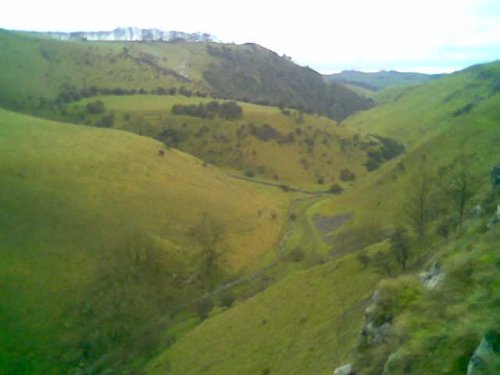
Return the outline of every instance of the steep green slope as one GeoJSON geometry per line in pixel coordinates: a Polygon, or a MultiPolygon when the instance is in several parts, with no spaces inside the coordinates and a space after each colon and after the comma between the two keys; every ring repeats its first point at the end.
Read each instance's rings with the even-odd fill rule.
{"type": "MultiPolygon", "coordinates": [[[[289,276],[254,298],[212,317],[174,344],[148,366],[149,373],[205,373],[278,374],[331,373],[336,366],[351,361],[357,356],[355,343],[362,325],[362,314],[368,303],[367,297],[374,291],[377,275],[403,273],[392,252],[390,238],[396,226],[407,227],[411,250],[405,275],[416,272],[442,248],[460,246],[462,232],[457,223],[456,210],[453,201],[441,188],[454,183],[446,172],[457,167],[456,158],[467,157],[467,175],[474,176],[475,188],[473,196],[467,201],[464,228],[469,224],[469,211],[475,204],[487,202],[488,216],[493,207],[488,194],[491,188],[488,174],[491,166],[498,162],[500,96],[492,88],[492,80],[484,81],[485,74],[496,78],[496,64],[468,70],[439,81],[426,84],[426,93],[415,89],[394,102],[358,115],[346,122],[347,126],[355,124],[365,132],[381,131],[384,135],[398,136],[411,147],[408,151],[370,173],[343,195],[312,201],[288,242],[289,246],[310,251],[311,242],[324,254],[333,255],[334,261],[289,276]],[[434,212],[428,219],[425,238],[418,238],[410,224],[409,209],[418,198],[415,187],[425,175],[437,182],[429,185],[433,198],[434,212]],[[430,106],[430,114],[425,111],[424,97],[429,105],[435,98],[452,96],[449,106],[430,106]],[[483,99],[463,114],[456,112],[476,97],[479,92],[485,93],[483,99]],[[478,88],[454,95],[459,87],[478,88]],[[411,121],[406,130],[404,120],[411,121]],[[308,229],[306,223],[314,225],[308,229]]],[[[462,338],[460,328],[440,341],[432,335],[432,327],[419,326],[420,318],[427,319],[425,312],[410,318],[414,331],[401,331],[409,346],[427,343],[440,350],[432,353],[438,363],[438,353],[451,353],[448,347],[462,338]]],[[[471,350],[480,341],[478,335],[486,325],[466,326],[467,345],[457,347],[456,353],[449,356],[450,362],[460,356],[462,371],[471,350]]],[[[493,316],[492,304],[478,298],[480,314],[463,317],[476,320],[493,316]]],[[[481,247],[486,261],[484,268],[491,275],[494,261],[490,256],[495,247],[481,247]]],[[[417,364],[413,369],[425,369],[426,347],[420,347],[417,358],[409,358],[417,364]]],[[[382,350],[373,355],[384,364],[389,353],[382,350]]],[[[469,272],[460,260],[454,273],[469,272]]],[[[436,302],[429,308],[446,310],[445,306],[436,302]]],[[[414,296],[412,287],[409,295],[402,294],[403,301],[414,296]]],[[[455,311],[466,311],[460,302],[455,311]]],[[[415,277],[409,286],[420,284],[415,277]]],[[[361,373],[377,374],[379,370],[361,373]]],[[[402,285],[408,284],[404,275],[402,285]]],[[[331,258],[323,256],[323,263],[331,258]]]]}
{"type": "Polygon", "coordinates": [[[213,86],[219,96],[278,106],[290,106],[321,114],[340,121],[358,110],[369,108],[373,105],[371,100],[340,85],[332,84],[325,84],[321,75],[311,69],[299,67],[284,57],[280,57],[275,53],[255,44],[248,44],[241,46],[209,46],[208,53],[219,59],[218,64],[211,66],[204,74],[205,79],[213,86]]]}
{"type": "Polygon", "coordinates": [[[176,150],[167,150],[157,141],[120,131],[62,124],[34,118],[1,110],[0,115],[0,290],[0,367],[4,373],[40,374],[73,372],[80,367],[85,372],[99,372],[140,363],[164,339],[164,328],[170,326],[170,314],[192,299],[200,296],[207,288],[241,272],[254,270],[273,259],[286,214],[289,197],[276,189],[269,190],[230,178],[215,168],[203,165],[202,161],[176,150]],[[218,267],[208,274],[205,260],[207,244],[216,243],[218,254],[218,267]]]}
{"type": "Polygon", "coordinates": [[[363,271],[353,256],[289,276],[255,297],[209,319],[179,340],[161,356],[153,361],[148,367],[147,373],[158,374],[331,374],[333,368],[346,360],[362,319],[363,305],[361,301],[370,296],[371,287],[378,277],[363,271]]]}
{"type": "Polygon", "coordinates": [[[408,90],[398,99],[364,113],[357,114],[345,122],[345,126],[359,130],[363,133],[373,133],[388,136],[405,144],[407,148],[404,154],[382,166],[379,172],[364,179],[333,203],[315,207],[318,213],[335,213],[347,210],[358,213],[349,224],[355,226],[358,221],[361,226],[371,222],[389,226],[400,221],[403,214],[398,214],[416,177],[422,170],[429,174],[437,174],[440,168],[450,166],[458,157],[463,156],[469,159],[469,169],[479,174],[478,179],[486,187],[488,178],[487,171],[498,162],[497,146],[500,141],[500,133],[498,125],[500,102],[500,96],[496,87],[500,65],[496,63],[471,68],[442,79],[408,90]],[[370,215],[362,214],[370,211],[370,215]]]}
{"type": "Polygon", "coordinates": [[[395,86],[410,85],[415,85],[443,77],[445,75],[439,74],[435,74],[431,75],[427,74],[406,72],[388,71],[384,71],[369,73],[351,70],[352,71],[345,71],[336,74],[326,75],[325,79],[329,81],[353,85],[373,91],[376,91],[395,86]]]}
{"type": "Polygon", "coordinates": [[[349,119],[346,126],[366,132],[371,132],[391,137],[404,142],[409,145],[422,143],[435,136],[437,132],[448,129],[455,124],[463,122],[470,116],[481,118],[482,106],[488,106],[487,102],[493,99],[500,91],[499,79],[500,73],[500,63],[496,62],[488,64],[479,65],[426,84],[402,90],[391,100],[386,100],[386,103],[368,112],[358,114],[349,119]]]}
{"type": "Polygon", "coordinates": [[[213,95],[248,101],[298,107],[337,119],[341,119],[358,110],[371,107],[372,101],[341,86],[327,85],[319,74],[307,68],[300,67],[283,57],[279,57],[273,52],[254,45],[221,45],[214,43],[140,43],[106,42],[59,41],[24,33],[11,32],[0,30],[0,43],[3,58],[0,62],[0,79],[3,84],[0,93],[0,103],[13,109],[33,110],[42,107],[51,107],[83,97],[94,96],[98,93],[110,94],[153,93],[164,94],[176,91],[186,95],[213,95]]]}
{"type": "Polygon", "coordinates": [[[500,369],[500,358],[498,345],[500,321],[497,311],[500,300],[500,289],[498,283],[500,272],[498,265],[500,260],[497,245],[500,238],[500,229],[497,223],[495,228],[487,229],[484,220],[475,219],[464,233],[446,245],[438,247],[425,268],[427,272],[434,266],[435,287],[427,288],[422,285],[417,274],[407,275],[379,283],[377,299],[372,301],[367,317],[370,321],[389,322],[389,329],[384,340],[372,344],[360,335],[356,348],[354,367],[359,375],[384,373],[390,375],[403,374],[496,374],[500,369]]]}

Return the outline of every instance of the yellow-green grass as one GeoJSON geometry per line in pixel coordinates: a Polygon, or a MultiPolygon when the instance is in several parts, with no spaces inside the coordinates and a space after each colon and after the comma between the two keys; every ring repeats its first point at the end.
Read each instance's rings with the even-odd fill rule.
{"type": "Polygon", "coordinates": [[[202,161],[174,149],[167,150],[162,158],[158,153],[164,145],[150,139],[112,130],[58,124],[2,111],[3,152],[2,165],[5,178],[13,179],[13,183],[55,192],[67,198],[68,202],[87,213],[97,213],[112,224],[125,218],[154,233],[181,233],[190,225],[195,225],[204,211],[223,221],[226,227],[226,245],[232,251],[235,264],[242,266],[255,262],[257,252],[272,248],[278,239],[277,235],[285,219],[281,213],[286,209],[288,198],[275,190],[232,179],[211,166],[204,167],[202,161]],[[258,209],[275,210],[279,215],[274,223],[267,217],[257,217],[258,209]]]}
{"type": "Polygon", "coordinates": [[[183,337],[148,365],[147,374],[265,374],[331,374],[335,367],[349,361],[349,352],[355,341],[362,319],[363,311],[362,300],[369,297],[371,289],[377,278],[374,274],[364,271],[353,255],[304,271],[293,273],[253,298],[210,318],[183,337]]]}
{"type": "Polygon", "coordinates": [[[182,139],[174,146],[219,166],[242,171],[251,170],[259,177],[273,181],[316,190],[326,190],[334,183],[339,182],[340,170],[348,168],[361,177],[366,171],[363,163],[366,158],[366,152],[352,142],[355,132],[339,126],[333,121],[321,116],[302,114],[290,109],[290,115],[285,115],[278,108],[242,103],[237,103],[243,108],[243,119],[235,121],[226,121],[219,119],[204,119],[181,115],[171,115],[171,109],[174,104],[191,104],[206,103],[214,99],[192,98],[177,96],[143,96],[137,95],[93,98],[69,105],[67,111],[69,116],[79,112],[84,123],[98,122],[99,116],[82,113],[86,104],[97,99],[104,102],[106,110],[115,114],[114,127],[158,138],[166,129],[176,131],[182,139]],[[260,127],[265,124],[269,125],[281,134],[283,139],[292,134],[294,139],[289,142],[280,142],[275,139],[263,140],[249,134],[249,124],[260,127]],[[343,148],[342,142],[351,143],[343,148]],[[238,131],[246,135],[238,137],[238,131]],[[313,146],[308,146],[306,142],[313,142],[313,146]],[[322,184],[317,183],[322,178],[322,184]]]}
{"type": "Polygon", "coordinates": [[[204,214],[224,225],[224,236],[219,245],[227,254],[226,267],[229,273],[255,270],[270,258],[268,252],[274,253],[286,215],[289,197],[275,189],[269,189],[233,179],[211,166],[204,167],[200,160],[177,150],[166,150],[163,157],[158,151],[165,148],[159,142],[126,132],[58,123],[0,110],[0,250],[2,261],[0,265],[0,316],[2,329],[0,336],[0,367],[8,373],[62,373],[68,364],[62,352],[62,343],[75,335],[76,324],[72,310],[82,300],[104,268],[109,258],[134,245],[137,236],[150,238],[156,242],[166,258],[166,272],[197,273],[195,258],[200,245],[193,237],[192,228],[200,224],[204,214]],[[271,211],[278,213],[275,219],[270,216],[271,211]],[[259,216],[259,208],[268,214],[259,216]]]}
{"type": "Polygon", "coordinates": [[[207,91],[207,84],[202,82],[202,73],[214,59],[206,54],[206,43],[121,43],[62,41],[21,33],[0,31],[0,43],[2,47],[2,58],[0,62],[0,80],[2,84],[2,99],[19,99],[24,100],[28,97],[54,98],[65,88],[73,87],[79,90],[93,86],[100,88],[144,89],[151,90],[160,87],[166,88],[183,86],[207,91]],[[171,70],[180,76],[173,75],[161,69],[171,70]]]}

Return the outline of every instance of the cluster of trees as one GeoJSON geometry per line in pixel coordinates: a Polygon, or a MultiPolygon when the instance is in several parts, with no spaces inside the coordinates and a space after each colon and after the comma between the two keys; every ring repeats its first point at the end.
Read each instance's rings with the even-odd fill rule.
{"type": "MultiPolygon", "coordinates": [[[[105,113],[105,104],[100,100],[96,100],[98,101],[93,101],[88,103],[85,107],[86,112],[92,115],[97,115],[105,113]]],[[[101,127],[112,127],[114,124],[114,113],[110,113],[102,115],[100,119],[96,121],[95,125],[101,127]]]]}
{"type": "Polygon", "coordinates": [[[253,124],[248,125],[249,132],[251,135],[265,142],[272,140],[274,140],[279,144],[289,144],[295,142],[295,136],[293,132],[287,134],[283,134],[270,125],[268,124],[264,124],[260,126],[257,126],[253,124]]]}
{"type": "Polygon", "coordinates": [[[178,94],[183,96],[190,97],[195,96],[205,98],[209,95],[203,92],[190,90],[183,86],[179,88],[173,87],[169,88],[159,87],[152,89],[147,89],[141,88],[137,89],[111,88],[99,88],[95,86],[91,86],[87,88],[78,89],[74,87],[64,87],[55,99],[55,103],[63,104],[101,95],[114,95],[118,96],[131,95],[169,95],[174,96],[178,94]]]}
{"type": "Polygon", "coordinates": [[[234,101],[228,101],[220,103],[216,101],[211,101],[205,104],[203,103],[189,105],[177,104],[173,105],[172,108],[171,113],[175,115],[186,115],[196,117],[212,119],[217,117],[226,120],[234,120],[241,119],[243,114],[242,108],[234,101]]]}
{"type": "Polygon", "coordinates": [[[104,112],[105,111],[105,107],[104,103],[100,100],[96,100],[98,101],[89,102],[86,106],[86,111],[90,114],[100,114],[104,112]]]}

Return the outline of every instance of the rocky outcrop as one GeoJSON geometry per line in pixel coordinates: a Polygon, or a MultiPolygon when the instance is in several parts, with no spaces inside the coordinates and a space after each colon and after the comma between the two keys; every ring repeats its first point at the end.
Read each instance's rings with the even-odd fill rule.
{"type": "Polygon", "coordinates": [[[348,364],[344,365],[335,369],[333,375],[355,375],[355,372],[352,365],[351,364],[348,364]]]}
{"type": "Polygon", "coordinates": [[[471,358],[467,370],[467,375],[484,375],[496,373],[493,362],[498,362],[498,357],[500,354],[500,335],[493,332],[491,332],[484,335],[480,343],[471,358]]]}
{"type": "Polygon", "coordinates": [[[161,41],[169,42],[174,41],[201,42],[215,41],[214,36],[206,33],[189,33],[174,31],[166,31],[158,29],[144,29],[129,27],[124,27],[109,31],[93,31],[89,32],[85,31],[77,32],[47,32],[39,33],[46,36],[61,40],[77,40],[100,41],[125,41],[129,42],[136,41],[144,42],[161,41]]]}
{"type": "Polygon", "coordinates": [[[427,289],[432,290],[438,287],[443,281],[445,277],[445,273],[441,270],[441,266],[434,261],[428,271],[420,273],[419,275],[422,283],[427,289]]]}
{"type": "Polygon", "coordinates": [[[391,330],[392,326],[388,321],[378,326],[372,321],[369,321],[362,329],[361,333],[366,339],[366,343],[370,345],[374,345],[379,344],[385,341],[389,334],[391,330]]]}
{"type": "Polygon", "coordinates": [[[380,313],[378,304],[381,302],[381,292],[377,289],[374,293],[371,299],[371,303],[365,310],[365,321],[360,333],[360,335],[365,344],[372,345],[376,345],[384,342],[390,333],[392,327],[391,322],[392,317],[388,316],[385,317],[380,313]]]}

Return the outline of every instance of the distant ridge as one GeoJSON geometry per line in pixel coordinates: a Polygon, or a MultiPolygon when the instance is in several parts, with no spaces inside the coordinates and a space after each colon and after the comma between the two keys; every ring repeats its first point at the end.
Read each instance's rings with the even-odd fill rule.
{"type": "Polygon", "coordinates": [[[337,74],[325,75],[327,81],[354,85],[373,91],[378,91],[390,87],[403,85],[424,83],[430,80],[440,78],[444,76],[443,74],[427,74],[411,72],[385,71],[385,70],[377,72],[368,73],[354,70],[347,70],[337,74]]]}
{"type": "Polygon", "coordinates": [[[167,31],[155,28],[148,29],[144,29],[132,27],[121,27],[110,31],[88,31],[66,32],[33,32],[33,33],[61,40],[77,40],[100,41],[124,41],[129,42],[138,41],[147,42],[160,41],[169,42],[176,41],[199,42],[206,42],[217,41],[217,38],[207,33],[190,33],[175,31],[167,31]]]}

